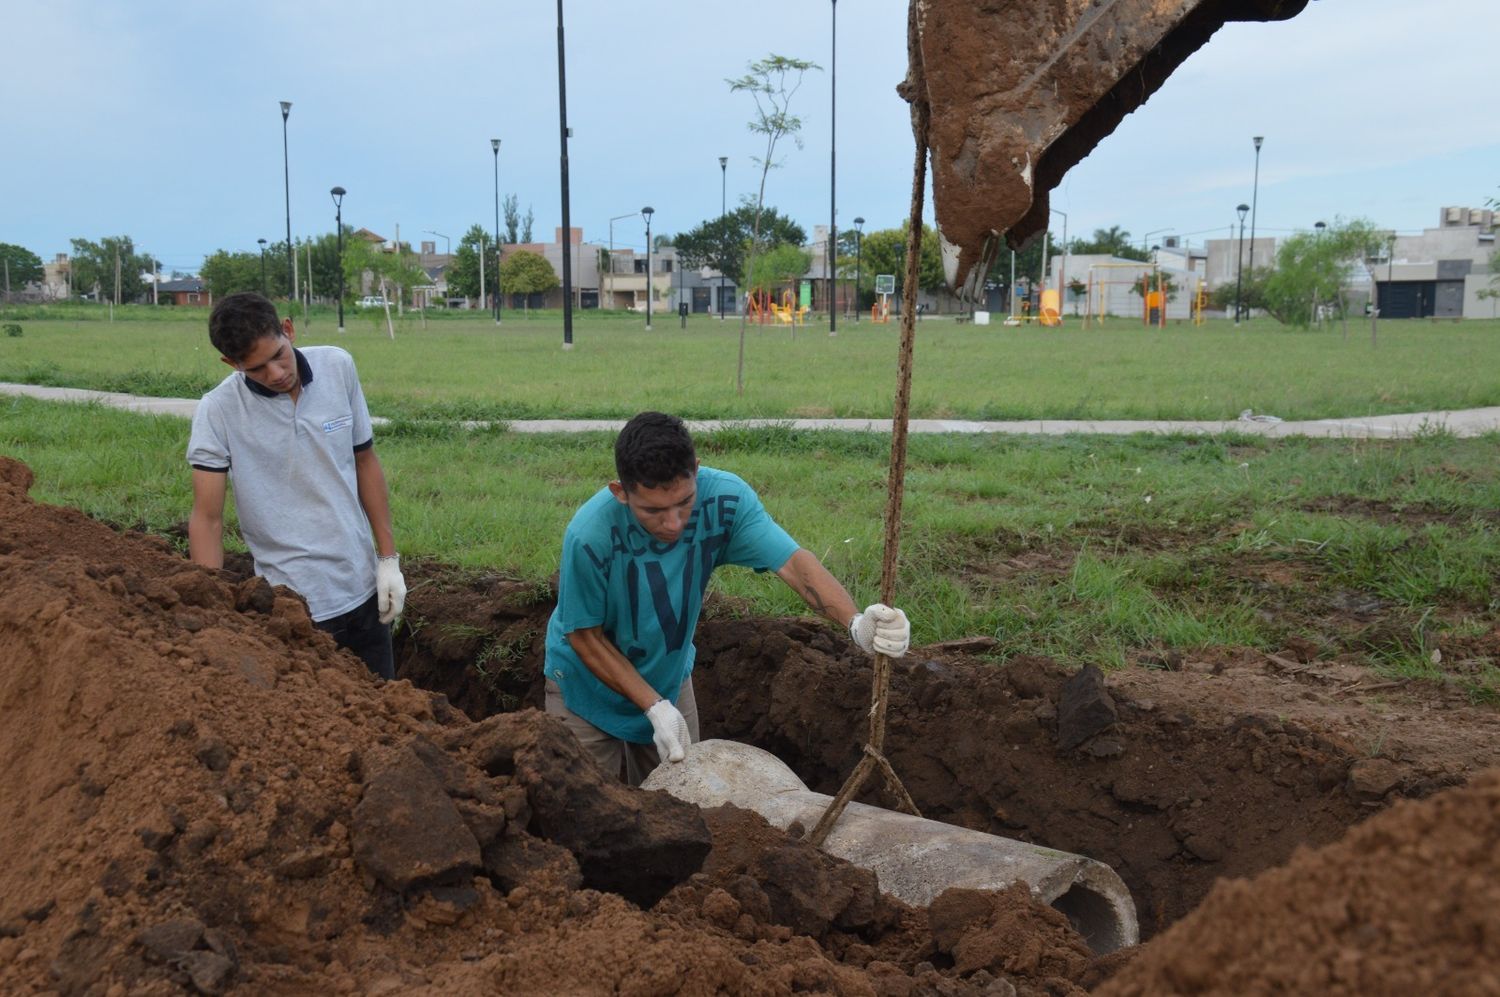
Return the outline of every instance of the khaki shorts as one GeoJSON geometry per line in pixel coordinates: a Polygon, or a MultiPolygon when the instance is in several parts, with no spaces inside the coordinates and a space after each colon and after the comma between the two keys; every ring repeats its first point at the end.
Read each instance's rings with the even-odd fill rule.
{"type": "MultiPolygon", "coordinates": [[[[638,786],[661,761],[653,743],[641,744],[624,741],[601,730],[569,710],[565,705],[560,687],[549,677],[545,683],[545,713],[559,718],[577,738],[602,771],[632,786],[638,786]]],[[[687,723],[691,739],[695,744],[699,739],[699,723],[692,683],[690,675],[681,686],[675,704],[687,723]]]]}

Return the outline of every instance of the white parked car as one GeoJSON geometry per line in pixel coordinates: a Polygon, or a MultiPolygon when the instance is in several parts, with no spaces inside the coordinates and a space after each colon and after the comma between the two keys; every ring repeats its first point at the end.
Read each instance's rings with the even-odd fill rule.
{"type": "Polygon", "coordinates": [[[359,307],[364,308],[382,308],[386,306],[387,302],[383,296],[375,295],[368,295],[361,298],[359,302],[359,307]]]}

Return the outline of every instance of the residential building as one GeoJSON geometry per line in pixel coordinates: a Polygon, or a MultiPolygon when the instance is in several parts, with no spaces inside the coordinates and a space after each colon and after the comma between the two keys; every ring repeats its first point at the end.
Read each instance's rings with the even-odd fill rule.
{"type": "Polygon", "coordinates": [[[1393,245],[1388,244],[1370,267],[1380,316],[1390,318],[1500,318],[1500,302],[1494,297],[1480,297],[1480,291],[1500,291],[1500,273],[1492,272],[1491,261],[1496,251],[1496,211],[1461,207],[1442,207],[1439,212],[1439,225],[1416,235],[1396,235],[1393,245]]]}
{"type": "Polygon", "coordinates": [[[211,293],[202,279],[197,276],[158,282],[156,289],[158,304],[169,304],[179,306],[211,306],[213,302],[211,293]]]}

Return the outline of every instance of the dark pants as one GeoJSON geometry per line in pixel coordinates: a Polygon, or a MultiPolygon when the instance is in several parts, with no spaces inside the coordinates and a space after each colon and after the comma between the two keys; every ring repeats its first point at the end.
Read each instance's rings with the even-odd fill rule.
{"type": "Polygon", "coordinates": [[[394,680],[394,659],[390,624],[379,623],[379,613],[376,595],[372,595],[364,604],[346,613],[314,623],[317,628],[331,635],[339,646],[359,656],[374,675],[387,680],[394,680]]]}

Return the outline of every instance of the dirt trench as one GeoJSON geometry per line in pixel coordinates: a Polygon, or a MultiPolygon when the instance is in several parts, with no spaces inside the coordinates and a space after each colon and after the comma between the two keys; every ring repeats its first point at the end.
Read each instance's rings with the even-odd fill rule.
{"type": "MultiPolygon", "coordinates": [[[[1286,862],[1298,848],[1325,845],[1397,799],[1425,797],[1500,762],[1500,724],[1495,711],[1438,690],[1397,690],[1362,665],[1317,661],[1312,645],[1295,642],[1278,655],[1230,647],[1151,653],[1157,667],[1071,675],[1047,658],[1025,655],[998,662],[959,647],[919,648],[895,666],[886,752],[924,816],[1088,856],[1113,866],[1132,891],[1146,940],[1196,908],[1220,879],[1248,877],[1286,862]]],[[[710,614],[699,626],[695,684],[704,736],[752,743],[780,757],[814,790],[834,794],[860,757],[869,697],[869,664],[843,637],[815,620],[746,618],[710,614]]],[[[474,716],[541,704],[541,659],[551,595],[496,575],[466,576],[438,569],[410,605],[420,624],[399,639],[399,674],[443,694],[474,716]]],[[[896,802],[872,781],[864,801],[893,808],[896,802]]]]}

